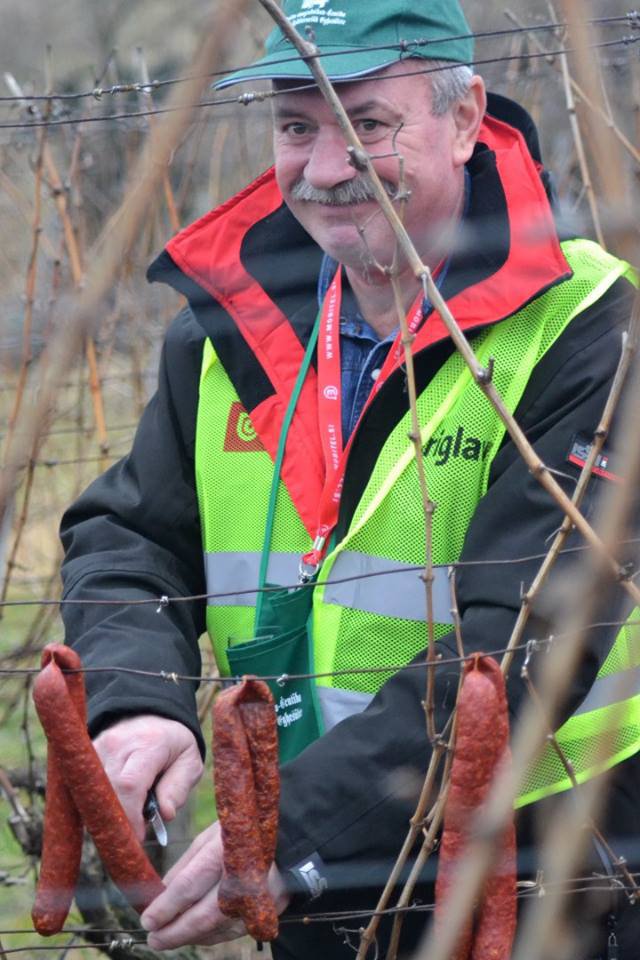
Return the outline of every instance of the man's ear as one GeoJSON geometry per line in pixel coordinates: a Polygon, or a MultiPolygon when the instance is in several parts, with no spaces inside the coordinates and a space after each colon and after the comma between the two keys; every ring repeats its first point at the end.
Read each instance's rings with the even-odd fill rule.
{"type": "Polygon", "coordinates": [[[480,76],[474,75],[466,95],[452,106],[452,116],[454,127],[452,158],[455,166],[462,166],[470,159],[478,137],[480,128],[486,109],[487,98],[484,82],[480,76]]]}

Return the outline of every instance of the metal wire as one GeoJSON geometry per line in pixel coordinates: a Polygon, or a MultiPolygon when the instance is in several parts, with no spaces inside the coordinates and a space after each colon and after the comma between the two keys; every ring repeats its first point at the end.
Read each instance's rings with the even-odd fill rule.
{"type": "MultiPolygon", "coordinates": [[[[0,103],[23,103],[31,101],[47,102],[54,101],[75,101],[81,99],[100,99],[104,96],[112,96],[131,93],[138,94],[157,90],[196,79],[210,79],[227,76],[249,67],[253,64],[242,64],[196,76],[192,75],[142,82],[117,84],[106,87],[97,86],[82,92],[0,96],[0,103]]],[[[566,21],[551,22],[474,32],[439,39],[437,43],[470,40],[500,39],[535,32],[552,32],[570,26],[566,21]]],[[[407,39],[390,44],[366,45],[342,48],[338,51],[320,51],[320,58],[325,59],[340,56],[385,50],[397,50],[404,52],[415,48],[428,47],[434,40],[427,38],[407,39]]],[[[630,11],[626,14],[612,17],[591,18],[586,21],[590,26],[616,26],[625,23],[632,29],[640,29],[638,11],[630,11]]],[[[303,60],[298,53],[272,60],[274,66],[303,60]]]]}
{"type": "MultiPolygon", "coordinates": [[[[148,671],[140,669],[117,666],[103,666],[101,667],[83,667],[77,670],[63,669],[64,674],[85,674],[118,673],[160,680],[171,683],[192,682],[227,684],[235,683],[241,680],[242,676],[214,677],[205,677],[186,675],[165,671],[148,671]]],[[[257,679],[284,684],[289,681],[304,679],[313,679],[358,674],[395,673],[410,670],[423,670],[428,666],[426,662],[404,664],[395,664],[372,667],[355,667],[317,673],[293,674],[251,674],[257,679]]],[[[0,676],[28,676],[40,674],[40,667],[0,668],[0,676]]],[[[463,657],[455,656],[438,659],[434,666],[439,667],[463,663],[473,658],[473,654],[463,657]]],[[[496,657],[506,652],[506,647],[488,651],[485,655],[496,657]]],[[[510,649],[519,650],[526,650],[527,642],[510,649]]],[[[538,640],[537,644],[544,645],[545,640],[538,640]]]]}
{"type": "MultiPolygon", "coordinates": [[[[47,119],[26,122],[0,123],[0,130],[48,128],[81,124],[86,123],[90,124],[129,119],[136,119],[179,111],[211,107],[217,107],[239,104],[247,106],[257,102],[263,102],[286,93],[288,89],[281,90],[253,91],[236,96],[200,101],[190,104],[172,107],[160,107],[149,109],[95,116],[89,115],[73,118],[47,119]]],[[[537,60],[569,55],[577,51],[571,46],[558,49],[540,52],[521,53],[470,61],[467,65],[475,67],[518,61],[537,60]]],[[[633,45],[640,41],[640,34],[636,36],[630,35],[614,40],[589,45],[589,50],[599,50],[616,47],[633,45]]],[[[427,75],[445,70],[454,69],[461,64],[452,63],[451,65],[406,72],[405,76],[427,75]]],[[[315,88],[315,82],[296,86],[296,92],[315,88]]],[[[382,81],[389,79],[384,76],[367,75],[367,82],[382,81]]],[[[29,97],[19,98],[27,102],[29,97]]]]}
{"type": "MultiPolygon", "coordinates": [[[[158,606],[159,612],[171,603],[201,600],[225,596],[230,594],[205,594],[191,597],[153,598],[147,600],[79,601],[44,600],[22,601],[7,601],[0,606],[71,604],[153,604],[158,606]]],[[[573,895],[594,890],[611,890],[620,889],[619,881],[599,876],[574,878],[566,882],[567,889],[557,890],[557,894],[573,895]]],[[[360,912],[339,911],[331,913],[287,917],[282,923],[305,923],[346,921],[376,915],[376,911],[360,912]]],[[[196,681],[205,682],[229,682],[229,679],[181,676],[164,672],[155,673],[118,667],[85,668],[85,673],[109,671],[140,674],[161,679],[166,682],[196,681]]],[[[83,949],[124,946],[126,941],[111,939],[99,944],[37,945],[3,949],[5,955],[37,951],[83,949]]],[[[117,115],[20,124],[0,124],[0,128],[42,126],[147,116],[167,112],[164,108],[117,115]]],[[[409,665],[351,669],[320,674],[291,675],[290,679],[313,678],[359,673],[395,672],[406,669],[424,669],[425,663],[409,665]]],[[[126,85],[101,92],[107,94],[139,91],[186,81],[186,77],[154,82],[146,86],[140,84],[126,85]]],[[[451,564],[452,568],[481,564],[498,565],[524,563],[543,558],[545,553],[529,557],[451,564]]],[[[68,99],[78,99],[82,97],[96,97],[96,90],[84,94],[52,95],[17,98],[0,97],[0,101],[18,101],[68,99]]],[[[476,38],[560,28],[566,24],[548,24],[541,26],[475,34],[476,38]]],[[[570,51],[551,51],[538,54],[512,56],[474,62],[476,65],[553,56],[570,51]]],[[[37,465],[50,467],[66,464],[89,463],[97,462],[105,457],[88,457],[69,460],[34,460],[37,465]]],[[[415,912],[431,912],[434,904],[413,904],[404,908],[390,908],[382,912],[386,915],[415,912]]],[[[246,97],[262,98],[262,94],[246,95],[227,100],[205,101],[194,106],[215,106],[238,102],[246,104],[253,102],[246,97]]],[[[518,892],[518,897],[524,899],[548,893],[554,885],[541,884],[518,892]]],[[[406,571],[389,570],[344,579],[335,582],[344,582],[406,571]]],[[[35,669],[0,670],[0,676],[13,675],[27,675],[39,672],[35,669]]],[[[640,37],[633,37],[596,45],[593,49],[608,46],[635,43],[640,37]]],[[[139,934],[141,931],[105,930],[91,930],[91,932],[108,935],[139,934]]],[[[461,663],[466,658],[452,657],[437,661],[439,666],[461,663]]],[[[594,23],[627,21],[638,14],[630,14],[620,17],[603,19],[594,23]]],[[[605,626],[619,626],[629,621],[609,621],[588,626],[593,629],[605,626]]],[[[80,935],[87,933],[87,928],[66,928],[62,933],[80,935]]],[[[33,934],[32,930],[0,930],[0,936],[6,934],[33,934]]],[[[255,590],[229,591],[235,593],[256,594],[255,590]]],[[[562,553],[572,553],[586,548],[572,548],[562,553]]],[[[494,656],[504,653],[502,648],[489,654],[494,656]]],[[[273,675],[261,678],[275,680],[283,678],[273,675]]],[[[547,638],[540,643],[551,643],[554,638],[547,638]]],[[[515,649],[524,650],[528,644],[522,644],[515,649]]],[[[144,939],[134,941],[131,937],[131,943],[145,943],[144,939]]],[[[423,566],[415,566],[416,573],[422,570],[423,566]]],[[[424,70],[415,73],[428,73],[434,71],[424,70]]],[[[70,430],[58,432],[89,432],[70,430]]],[[[223,73],[211,73],[212,78],[223,73]]],[[[632,624],[640,623],[635,619],[632,624]]]]}
{"type": "MultiPolygon", "coordinates": [[[[575,896],[586,893],[601,892],[619,892],[624,886],[620,879],[599,874],[575,877],[563,882],[546,882],[542,879],[522,883],[516,894],[517,900],[526,900],[543,896],[575,896]]],[[[85,927],[67,927],[60,931],[60,935],[84,936],[88,933],[103,935],[111,938],[99,943],[83,943],[66,945],[37,943],[20,947],[4,948],[5,955],[36,951],[41,952],[65,949],[98,949],[142,945],[146,943],[146,937],[141,930],[120,930],[104,928],[93,929],[85,927]]],[[[375,916],[392,917],[398,914],[431,914],[435,909],[435,903],[415,902],[404,907],[390,907],[384,910],[330,911],[311,914],[303,913],[280,917],[281,925],[309,925],[323,923],[335,923],[370,919],[375,916]]],[[[25,928],[0,930],[0,936],[33,935],[35,931],[25,928]]],[[[631,873],[632,878],[640,878],[640,873],[631,873]]],[[[338,929],[337,934],[343,932],[338,929]]]]}
{"type": "MultiPolygon", "coordinates": [[[[275,682],[282,687],[289,681],[358,675],[392,674],[414,670],[424,670],[430,665],[425,661],[406,664],[391,664],[374,666],[354,667],[313,673],[255,674],[256,679],[275,682]]],[[[142,669],[108,665],[97,667],[83,667],[77,670],[63,669],[63,673],[82,674],[118,673],[160,680],[178,685],[182,682],[207,684],[208,683],[229,684],[238,682],[243,678],[238,675],[225,677],[213,676],[186,675],[167,671],[148,671],[142,669]]],[[[553,634],[540,638],[533,638],[512,647],[502,647],[483,652],[485,656],[498,657],[509,651],[526,651],[529,656],[549,649],[552,644],[564,638],[564,634],[553,634]]],[[[595,622],[586,626],[587,630],[601,629],[607,627],[640,626],[640,619],[595,622]]],[[[40,673],[40,668],[34,667],[0,668],[0,677],[32,676],[40,673]]],[[[459,665],[473,659],[476,653],[472,652],[464,656],[439,657],[432,665],[436,667],[459,665]]]]}
{"type": "MultiPolygon", "coordinates": [[[[320,580],[303,584],[295,583],[283,585],[235,589],[222,592],[215,592],[171,597],[167,595],[145,598],[121,598],[108,600],[51,598],[20,600],[7,600],[0,602],[0,607],[41,606],[143,606],[154,605],[159,613],[173,604],[221,599],[233,596],[242,596],[276,592],[280,590],[312,589],[316,586],[326,585],[329,581],[320,580]]],[[[452,571],[466,567],[491,566],[500,567],[531,563],[545,559],[546,552],[516,558],[494,559],[486,559],[471,561],[459,561],[449,564],[434,565],[433,569],[448,569],[452,571]]],[[[424,571],[424,565],[398,567],[339,578],[332,578],[330,582],[335,585],[385,576],[404,575],[414,572],[418,575],[424,571]]],[[[558,555],[565,556],[584,553],[591,548],[587,545],[562,549],[558,555]]],[[[640,538],[629,538],[621,542],[619,546],[628,546],[640,543],[640,538]]]]}
{"type": "Polygon", "coordinates": [[[108,950],[113,950],[117,948],[123,949],[137,945],[142,945],[146,943],[146,937],[143,939],[128,938],[124,939],[115,938],[112,940],[101,943],[74,943],[63,945],[59,944],[55,945],[34,944],[34,945],[12,948],[4,948],[3,952],[5,956],[22,953],[36,952],[57,951],[62,950],[67,951],[80,949],[84,950],[105,948],[108,950]]]}

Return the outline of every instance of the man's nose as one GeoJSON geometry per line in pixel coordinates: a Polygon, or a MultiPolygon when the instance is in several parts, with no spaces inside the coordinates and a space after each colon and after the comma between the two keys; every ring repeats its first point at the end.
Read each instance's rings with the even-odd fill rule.
{"type": "Polygon", "coordinates": [[[357,171],[349,162],[349,156],[347,152],[347,144],[339,129],[332,127],[319,130],[314,140],[312,148],[304,170],[304,176],[308,183],[317,188],[329,189],[340,183],[350,180],[357,175],[357,171]]]}

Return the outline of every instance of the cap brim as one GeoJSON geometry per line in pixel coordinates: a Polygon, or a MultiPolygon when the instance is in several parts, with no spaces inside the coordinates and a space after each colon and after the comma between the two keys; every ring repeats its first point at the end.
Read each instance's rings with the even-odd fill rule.
{"type": "MultiPolygon", "coordinates": [[[[351,49],[348,53],[344,51],[344,47],[332,47],[328,45],[323,48],[320,60],[330,80],[336,82],[352,80],[366,76],[397,62],[400,58],[400,52],[396,49],[361,50],[356,53],[351,49]]],[[[222,89],[237,84],[272,79],[313,81],[313,74],[305,61],[295,56],[294,52],[274,51],[255,63],[218,80],[213,85],[215,89],[222,89]]]]}

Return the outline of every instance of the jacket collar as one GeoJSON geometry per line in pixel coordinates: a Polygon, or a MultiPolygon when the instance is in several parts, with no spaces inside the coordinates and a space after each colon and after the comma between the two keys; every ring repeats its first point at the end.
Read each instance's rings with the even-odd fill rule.
{"type": "MultiPolygon", "coordinates": [[[[236,196],[177,235],[149,269],[149,279],[166,281],[188,297],[191,307],[218,354],[268,453],[274,460],[284,415],[317,311],[316,284],[322,253],[284,206],[272,169],[268,171],[236,196]]],[[[470,242],[452,260],[442,292],[459,324],[468,332],[508,317],[544,290],[571,275],[555,231],[551,209],[535,163],[521,134],[511,126],[488,116],[469,168],[472,176],[472,200],[466,221],[470,242]]],[[[317,420],[317,378],[313,366],[307,374],[289,432],[281,476],[310,534],[314,535],[318,500],[325,474],[317,420]]],[[[416,337],[415,349],[421,351],[448,336],[440,318],[432,312],[416,337]]]]}

